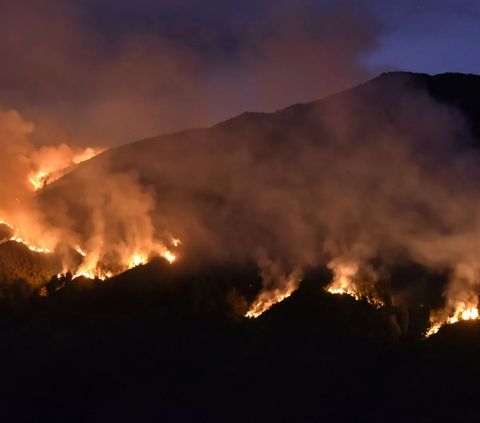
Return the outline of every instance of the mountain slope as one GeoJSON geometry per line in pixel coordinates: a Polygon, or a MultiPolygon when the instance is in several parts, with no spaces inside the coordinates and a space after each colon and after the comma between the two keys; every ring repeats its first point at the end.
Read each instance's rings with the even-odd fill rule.
{"type": "MultiPolygon", "coordinates": [[[[216,256],[243,257],[246,251],[270,237],[283,250],[282,242],[293,242],[277,240],[272,225],[294,232],[300,229],[277,211],[281,203],[288,215],[302,214],[296,221],[313,219],[314,209],[334,187],[319,186],[332,175],[339,187],[345,186],[344,179],[350,177],[338,171],[344,157],[354,166],[362,166],[348,156],[358,155],[359,161],[380,163],[395,159],[396,151],[382,153],[378,147],[380,139],[384,149],[393,149],[405,142],[413,144],[419,155],[433,154],[435,160],[446,160],[455,150],[480,146],[480,76],[457,74],[430,75],[395,72],[384,74],[364,84],[315,102],[294,105],[274,113],[246,113],[210,128],[189,130],[148,139],[111,149],[80,165],[71,173],[49,185],[40,195],[45,210],[52,221],[58,220],[58,212],[60,208],[77,222],[76,229],[83,230],[86,216],[85,203],[96,186],[102,186],[111,175],[127,174],[155,200],[154,226],[189,241],[189,245],[200,251],[213,250],[216,256]],[[228,241],[233,233],[236,239],[235,244],[228,241]],[[305,210],[299,210],[299,204],[305,205],[305,210]],[[360,154],[369,154],[362,160],[360,154]],[[327,154],[334,154],[331,161],[327,154]]],[[[367,174],[369,186],[361,187],[368,195],[376,181],[391,169],[386,165],[367,174]]],[[[347,180],[352,191],[356,182],[347,180]]],[[[366,173],[360,168],[360,179],[366,173]]],[[[399,172],[412,171],[401,168],[399,172]]]]}

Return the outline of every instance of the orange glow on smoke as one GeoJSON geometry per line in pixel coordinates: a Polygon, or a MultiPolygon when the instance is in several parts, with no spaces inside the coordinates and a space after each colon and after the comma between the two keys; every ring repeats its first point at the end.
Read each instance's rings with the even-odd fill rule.
{"type": "Polygon", "coordinates": [[[31,184],[34,191],[38,190],[53,182],[61,177],[65,174],[65,169],[73,165],[79,164],[92,158],[106,150],[100,149],[86,148],[85,150],[72,156],[63,157],[57,162],[53,163],[47,160],[45,160],[37,166],[41,169],[36,172],[32,172],[28,177],[28,179],[31,184]]]}
{"type": "Polygon", "coordinates": [[[128,267],[129,269],[142,265],[146,264],[148,262],[148,258],[146,255],[140,254],[138,254],[133,256],[128,267]]]}
{"type": "Polygon", "coordinates": [[[43,172],[40,172],[35,175],[31,177],[30,177],[29,181],[33,186],[34,190],[37,190],[43,187],[47,182],[47,180],[48,174],[47,174],[43,172]]]}
{"type": "Polygon", "coordinates": [[[360,300],[361,298],[360,297],[354,289],[350,288],[334,288],[330,286],[326,287],[326,291],[332,294],[339,295],[349,295],[356,299],[356,300],[360,300]]]}
{"type": "Polygon", "coordinates": [[[176,256],[174,254],[167,250],[163,255],[163,256],[170,264],[174,262],[176,258],[176,256]]]}
{"type": "Polygon", "coordinates": [[[49,254],[53,251],[43,246],[39,246],[36,242],[20,236],[20,230],[14,226],[14,225],[0,219],[0,225],[4,225],[16,231],[17,231],[17,235],[13,236],[9,239],[3,241],[2,243],[8,242],[8,241],[20,243],[24,245],[32,251],[39,253],[49,254]]]}
{"type": "Polygon", "coordinates": [[[47,254],[52,253],[52,251],[46,248],[39,247],[35,245],[33,245],[30,241],[23,239],[19,237],[13,237],[9,240],[15,242],[20,243],[26,246],[32,251],[39,253],[43,253],[47,254]]]}
{"type": "Polygon", "coordinates": [[[254,302],[250,309],[245,316],[249,318],[258,318],[262,314],[269,309],[274,305],[282,301],[291,296],[293,289],[292,292],[289,292],[281,294],[275,295],[271,298],[265,299],[260,298],[254,302]]]}
{"type": "Polygon", "coordinates": [[[281,302],[287,298],[289,298],[296,289],[301,281],[298,277],[298,274],[291,275],[287,278],[282,278],[276,289],[272,290],[263,290],[258,296],[249,309],[245,316],[249,318],[257,318],[266,311],[270,309],[274,305],[281,302]]]}
{"type": "Polygon", "coordinates": [[[78,154],[73,157],[72,161],[74,164],[78,164],[88,160],[105,151],[105,149],[86,148],[84,151],[78,154]]]}
{"type": "Polygon", "coordinates": [[[445,325],[454,324],[460,321],[477,320],[479,317],[479,312],[476,306],[471,307],[467,307],[462,304],[456,309],[453,315],[440,322],[432,322],[431,326],[425,334],[425,339],[435,334],[439,331],[441,327],[445,325]]]}
{"type": "MultiPolygon", "coordinates": [[[[84,277],[90,279],[96,279],[105,280],[112,277],[138,266],[147,264],[149,261],[149,255],[144,253],[137,253],[130,258],[128,266],[115,270],[104,270],[96,268],[92,269],[87,269],[80,267],[81,270],[77,270],[77,272],[73,272],[73,279],[80,277],[84,277]]],[[[38,245],[33,241],[31,241],[24,237],[20,237],[18,235],[4,241],[5,242],[11,241],[23,244],[32,251],[37,253],[48,254],[55,253],[52,250],[38,245]]],[[[171,264],[176,260],[177,256],[166,248],[161,255],[171,264]]],[[[88,257],[88,252],[77,246],[75,249],[82,257],[88,257]]],[[[0,221],[0,224],[6,225],[10,228],[20,232],[15,226],[5,221],[0,221]]],[[[180,244],[180,240],[173,240],[172,244],[176,245],[180,244]]],[[[70,270],[66,270],[65,273],[58,274],[57,277],[61,277],[70,270]]]]}

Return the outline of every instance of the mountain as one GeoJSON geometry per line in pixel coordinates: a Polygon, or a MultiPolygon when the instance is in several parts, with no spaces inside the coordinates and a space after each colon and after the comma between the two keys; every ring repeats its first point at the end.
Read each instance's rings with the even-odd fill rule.
{"type": "MultiPolygon", "coordinates": [[[[293,225],[286,216],[279,216],[275,202],[282,202],[286,214],[300,213],[296,204],[305,204],[309,214],[316,196],[314,189],[339,168],[343,156],[365,153],[357,150],[377,140],[392,138],[391,145],[413,139],[420,154],[445,155],[448,159],[454,150],[480,147],[480,76],[459,74],[430,75],[394,72],[384,74],[361,85],[321,100],[306,104],[297,104],[273,113],[246,113],[210,128],[194,129],[147,139],[111,149],[80,165],[72,172],[48,186],[39,194],[45,211],[52,221],[58,220],[58,208],[77,221],[85,218],[83,200],[91,194],[93,186],[102,186],[109,175],[129,175],[151,194],[155,202],[156,227],[169,232],[181,239],[188,239],[190,248],[200,255],[213,250],[215,257],[242,257],[256,245],[268,238],[279,245],[290,241],[276,239],[277,224],[286,230],[293,225]],[[318,146],[339,148],[331,162],[318,146]],[[235,236],[236,243],[229,242],[235,236]]],[[[376,179],[385,174],[388,168],[369,171],[368,186],[361,187],[368,195],[376,179]]],[[[395,152],[380,153],[367,160],[380,162],[394,159],[395,152]]],[[[76,223],[76,230],[83,230],[85,223],[76,223]]],[[[379,150],[377,145],[372,145],[371,151],[379,150]]],[[[337,175],[338,180],[349,176],[337,175]]],[[[311,218],[303,215],[298,220],[311,218]]]]}
{"type": "MultiPolygon", "coordinates": [[[[0,388],[0,415],[7,421],[32,422],[133,421],[194,422],[431,421],[478,421],[475,391],[478,381],[479,321],[447,325],[431,338],[421,339],[427,327],[430,309],[444,305],[442,292],[450,274],[446,269],[415,262],[407,252],[408,242],[392,249],[394,234],[430,234],[435,229],[447,238],[458,227],[440,218],[445,210],[439,200],[447,198],[476,214],[475,191],[461,176],[480,144],[480,76],[456,74],[430,75],[394,72],[317,102],[295,105],[274,113],[247,113],[209,128],[195,129],[148,139],[111,149],[82,164],[37,194],[47,219],[83,240],[102,241],[123,233],[133,243],[155,230],[159,238],[179,237],[178,258],[172,266],[160,257],[105,281],[56,275],[60,257],[41,259],[21,244],[9,242],[0,245],[1,277],[10,282],[0,289],[0,360],[6,364],[0,388]],[[331,295],[323,289],[335,276],[325,266],[338,247],[334,241],[327,252],[317,249],[317,240],[328,234],[345,234],[338,244],[354,245],[355,235],[366,236],[358,222],[367,226],[382,257],[367,256],[385,291],[385,306],[379,309],[346,295],[331,295]],[[272,288],[300,262],[303,270],[299,289],[256,319],[242,317],[266,280],[272,288]],[[53,274],[42,292],[24,281],[48,278],[49,265],[53,274]],[[413,175],[434,174],[435,185],[429,179],[409,178],[413,175]],[[380,212],[388,210],[395,219],[382,221],[380,212]],[[378,193],[387,193],[385,202],[377,200],[378,193]],[[446,186],[448,197],[436,194],[446,186]]],[[[468,228],[469,219],[455,208],[454,220],[468,228]]],[[[441,250],[442,237],[421,253],[441,250]]],[[[463,246],[456,238],[455,255],[463,246]]]]}
{"type": "MultiPolygon", "coordinates": [[[[109,166],[114,171],[135,169],[143,178],[148,176],[149,169],[162,164],[163,154],[177,148],[185,152],[200,142],[210,148],[216,139],[223,139],[225,144],[235,145],[240,139],[240,144],[247,144],[257,154],[268,154],[268,148],[279,148],[290,134],[300,134],[308,138],[321,137],[325,135],[326,122],[332,109],[343,108],[349,112],[343,117],[354,120],[356,111],[352,105],[362,104],[369,107],[368,112],[374,114],[370,119],[380,118],[387,119],[406,101],[410,100],[413,92],[422,93],[445,105],[458,110],[465,119],[466,130],[472,134],[475,141],[480,140],[480,104],[478,97],[480,90],[480,76],[472,74],[450,73],[435,75],[401,72],[388,72],[358,86],[320,100],[304,104],[296,104],[273,113],[245,113],[209,128],[186,130],[181,132],[150,138],[108,150],[87,162],[82,163],[71,176],[78,172],[86,172],[96,161],[109,166]]],[[[51,189],[65,181],[57,181],[48,188],[51,189]]],[[[360,127],[360,123],[347,121],[345,125],[353,123],[360,127]]]]}

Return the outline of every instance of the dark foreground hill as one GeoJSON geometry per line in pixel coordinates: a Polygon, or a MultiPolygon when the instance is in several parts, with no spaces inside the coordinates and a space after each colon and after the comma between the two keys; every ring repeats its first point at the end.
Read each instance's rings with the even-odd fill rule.
{"type": "Polygon", "coordinates": [[[239,296],[227,293],[230,279],[255,278],[255,273],[236,268],[200,269],[194,272],[175,270],[166,263],[158,261],[105,283],[69,282],[46,297],[31,296],[22,303],[11,304],[7,313],[3,304],[0,331],[2,342],[0,358],[4,364],[0,389],[0,414],[4,421],[27,422],[107,422],[130,421],[155,422],[306,422],[325,421],[340,422],[405,421],[450,422],[479,420],[475,392],[480,370],[478,360],[480,327],[477,321],[446,327],[427,341],[409,341],[402,338],[390,310],[373,308],[366,302],[327,293],[321,288],[328,280],[328,274],[312,276],[290,297],[257,319],[251,320],[240,317],[235,308],[239,296]]]}

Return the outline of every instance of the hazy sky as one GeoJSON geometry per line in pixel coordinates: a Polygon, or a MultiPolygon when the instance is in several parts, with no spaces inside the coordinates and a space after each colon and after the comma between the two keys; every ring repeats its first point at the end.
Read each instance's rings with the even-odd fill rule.
{"type": "Polygon", "coordinates": [[[89,0],[93,18],[99,28],[114,37],[125,32],[147,31],[156,32],[208,51],[213,39],[217,38],[216,47],[228,52],[233,52],[251,26],[256,24],[264,18],[270,8],[280,4],[290,9],[300,9],[308,5],[314,5],[320,10],[327,5],[342,4],[363,12],[380,26],[379,43],[368,56],[368,64],[374,68],[377,66],[430,73],[448,72],[453,71],[472,73],[480,73],[480,46],[478,42],[480,34],[480,2],[473,0],[352,0],[348,1],[302,0],[264,0],[258,1],[220,0],[169,0],[158,2],[143,0],[134,2],[129,0],[89,0]]]}
{"type": "Polygon", "coordinates": [[[365,81],[386,70],[403,70],[431,73],[452,71],[480,73],[480,57],[477,41],[480,35],[480,13],[478,2],[473,0],[427,0],[423,1],[349,0],[336,1],[314,0],[75,0],[0,0],[0,106],[18,110],[22,116],[36,124],[35,136],[42,145],[67,141],[71,144],[113,145],[184,128],[210,125],[246,111],[274,111],[294,103],[315,100],[365,81]]]}
{"type": "Polygon", "coordinates": [[[422,1],[379,1],[372,7],[382,25],[379,47],[369,55],[367,63],[373,66],[383,66],[418,72],[432,73],[455,72],[480,74],[480,46],[478,42],[480,35],[480,2],[473,0],[424,0],[422,1]]]}

